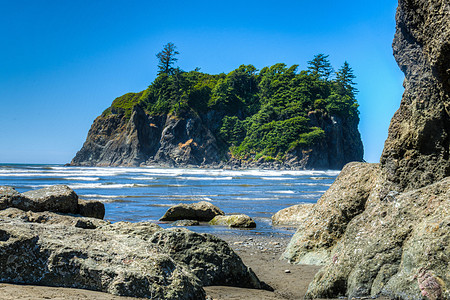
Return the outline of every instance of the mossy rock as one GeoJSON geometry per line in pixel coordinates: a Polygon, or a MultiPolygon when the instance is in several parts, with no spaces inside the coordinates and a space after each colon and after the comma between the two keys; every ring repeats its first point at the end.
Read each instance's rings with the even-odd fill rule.
{"type": "Polygon", "coordinates": [[[220,225],[227,226],[233,228],[255,228],[256,224],[253,219],[252,220],[249,216],[242,214],[238,214],[234,215],[229,215],[225,216],[219,215],[213,218],[209,223],[211,225],[220,225]]]}

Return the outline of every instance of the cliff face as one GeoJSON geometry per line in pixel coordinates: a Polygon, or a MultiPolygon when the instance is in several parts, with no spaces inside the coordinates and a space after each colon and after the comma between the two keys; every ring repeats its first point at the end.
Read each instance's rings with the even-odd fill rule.
{"type": "Polygon", "coordinates": [[[71,163],[72,165],[93,166],[137,166],[148,163],[157,163],[171,165],[190,165],[210,164],[217,161],[219,156],[216,139],[198,116],[189,115],[184,118],[178,118],[171,116],[151,116],[147,114],[139,106],[135,106],[130,119],[123,114],[115,113],[105,116],[101,116],[96,119],[90,129],[86,141],[71,163]]]}
{"type": "MultiPolygon", "coordinates": [[[[280,163],[264,162],[264,160],[250,162],[232,159],[224,150],[224,146],[216,136],[224,115],[214,110],[200,116],[191,112],[178,117],[172,115],[150,116],[138,105],[133,108],[132,116],[128,118],[122,113],[114,113],[96,118],[89,132],[87,138],[82,148],[72,160],[71,165],[92,166],[135,166],[156,164],[170,166],[182,166],[219,165],[228,164],[240,167],[281,167],[280,163]]],[[[347,163],[351,161],[361,161],[363,156],[363,147],[358,129],[357,119],[350,122],[337,116],[325,117],[320,114],[310,113],[311,125],[324,129],[325,138],[310,148],[297,148],[290,152],[287,160],[283,163],[284,167],[302,169],[340,169],[347,163]]]]}
{"type": "Polygon", "coordinates": [[[400,0],[396,18],[397,28],[393,45],[394,55],[400,68],[405,74],[404,86],[405,90],[400,107],[392,119],[381,160],[382,168],[386,174],[388,179],[397,191],[425,186],[450,175],[450,142],[449,138],[450,120],[450,28],[449,5],[448,1],[400,0]]]}
{"type": "Polygon", "coordinates": [[[324,266],[317,274],[309,287],[306,298],[332,298],[340,296],[352,297],[385,295],[396,299],[450,299],[450,163],[449,159],[450,109],[449,94],[450,80],[450,2],[440,0],[400,0],[397,13],[397,30],[393,45],[395,58],[405,74],[405,92],[399,109],[392,119],[380,164],[351,163],[346,166],[330,189],[324,194],[296,232],[283,256],[294,263],[304,263],[319,264],[324,266]]]}

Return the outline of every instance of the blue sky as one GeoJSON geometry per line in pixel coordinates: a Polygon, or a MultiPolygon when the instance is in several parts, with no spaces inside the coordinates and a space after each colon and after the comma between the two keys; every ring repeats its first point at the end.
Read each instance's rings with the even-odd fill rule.
{"type": "Polygon", "coordinates": [[[258,69],[280,62],[290,65],[299,64],[301,70],[318,53],[326,53],[336,70],[347,60],[355,71],[360,107],[360,127],[367,161],[378,162],[387,134],[389,121],[401,101],[403,75],[398,68],[392,55],[391,45],[395,29],[395,11],[397,2],[392,0],[368,1],[282,1],[184,1],[98,0],[94,1],[38,0],[0,0],[0,142],[0,163],[65,163],[70,161],[83,144],[93,120],[117,97],[128,92],[142,91],[154,80],[157,70],[157,60],[155,56],[167,42],[173,42],[180,52],[178,64],[184,71],[200,67],[203,72],[214,73],[229,72],[243,64],[254,64],[258,69]]]}

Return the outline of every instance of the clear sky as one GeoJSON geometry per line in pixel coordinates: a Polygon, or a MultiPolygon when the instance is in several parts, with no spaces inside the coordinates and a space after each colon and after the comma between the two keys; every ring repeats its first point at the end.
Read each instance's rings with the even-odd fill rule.
{"type": "Polygon", "coordinates": [[[200,67],[202,72],[213,73],[229,72],[243,64],[254,64],[258,69],[280,62],[290,65],[299,64],[301,70],[318,53],[326,53],[336,70],[347,60],[356,74],[361,121],[359,126],[364,145],[365,159],[370,162],[378,162],[387,134],[389,121],[401,101],[403,75],[399,70],[392,55],[391,45],[395,29],[395,11],[398,1],[390,0],[368,1],[354,0],[290,1],[240,0],[214,1],[88,0],[0,0],[0,163],[65,163],[70,161],[83,144],[93,120],[117,97],[126,93],[144,90],[155,78],[157,70],[156,54],[168,42],[173,42],[180,52],[178,66],[187,71],[200,67]]]}

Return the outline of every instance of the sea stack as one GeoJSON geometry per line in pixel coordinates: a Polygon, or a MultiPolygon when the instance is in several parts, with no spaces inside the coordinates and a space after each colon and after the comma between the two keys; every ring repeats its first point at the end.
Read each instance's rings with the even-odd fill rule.
{"type": "Polygon", "coordinates": [[[396,16],[397,26],[393,45],[394,55],[405,76],[404,86],[405,90],[400,107],[392,119],[380,164],[352,164],[345,167],[331,188],[333,192],[325,193],[296,233],[283,256],[294,263],[314,263],[324,265],[308,288],[307,298],[385,296],[401,299],[450,299],[450,98],[450,2],[438,0],[400,0],[396,16]]]}

